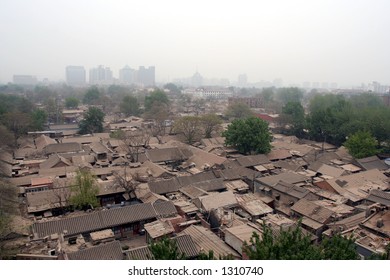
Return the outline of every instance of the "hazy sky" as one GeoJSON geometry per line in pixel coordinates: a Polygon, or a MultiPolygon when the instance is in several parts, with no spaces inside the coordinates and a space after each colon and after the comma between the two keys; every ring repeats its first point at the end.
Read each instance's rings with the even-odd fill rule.
{"type": "Polygon", "coordinates": [[[284,83],[321,82],[336,82],[340,85],[367,83],[375,80],[383,84],[390,84],[390,0],[312,0],[298,1],[292,0],[224,1],[202,0],[136,0],[105,0],[0,0],[0,83],[12,81],[12,74],[24,74],[35,75],[40,79],[47,77],[53,81],[65,79],[65,66],[70,65],[83,65],[87,70],[100,64],[110,67],[117,78],[119,69],[126,65],[132,67],[156,65],[156,81],[168,81],[174,78],[192,76],[197,69],[202,76],[210,78],[227,78],[234,82],[239,74],[246,73],[250,82],[282,78],[284,83]]]}

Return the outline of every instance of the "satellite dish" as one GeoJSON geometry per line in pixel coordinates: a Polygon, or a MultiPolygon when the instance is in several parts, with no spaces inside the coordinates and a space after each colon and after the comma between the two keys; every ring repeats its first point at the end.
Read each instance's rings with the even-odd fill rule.
{"type": "Polygon", "coordinates": [[[388,164],[386,165],[390,166],[390,158],[386,158],[384,162],[386,163],[384,164],[388,164]]]}

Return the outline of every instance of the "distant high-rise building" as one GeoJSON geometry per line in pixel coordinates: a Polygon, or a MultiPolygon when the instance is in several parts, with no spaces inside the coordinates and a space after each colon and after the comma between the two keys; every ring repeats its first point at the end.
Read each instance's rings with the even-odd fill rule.
{"type": "Polygon", "coordinates": [[[155,84],[155,67],[153,66],[151,66],[147,68],[143,66],[139,66],[139,68],[137,74],[137,83],[144,86],[154,86],[155,84]]]}
{"type": "Polygon", "coordinates": [[[92,84],[111,84],[113,81],[113,75],[111,69],[108,67],[104,67],[103,65],[99,65],[98,67],[90,69],[89,76],[89,83],[92,84]]]}
{"type": "Polygon", "coordinates": [[[13,83],[21,85],[35,85],[37,82],[37,78],[35,76],[29,75],[14,75],[13,78],[13,83]]]}
{"type": "Polygon", "coordinates": [[[243,87],[247,85],[247,75],[245,74],[240,74],[238,77],[238,86],[239,86],[243,87]]]}
{"type": "Polygon", "coordinates": [[[68,85],[85,85],[86,81],[86,72],[84,67],[82,66],[67,66],[66,69],[66,81],[68,85]]]}
{"type": "Polygon", "coordinates": [[[135,69],[133,69],[126,65],[125,67],[119,70],[119,79],[121,83],[126,84],[132,84],[136,83],[137,74],[135,69]]]}

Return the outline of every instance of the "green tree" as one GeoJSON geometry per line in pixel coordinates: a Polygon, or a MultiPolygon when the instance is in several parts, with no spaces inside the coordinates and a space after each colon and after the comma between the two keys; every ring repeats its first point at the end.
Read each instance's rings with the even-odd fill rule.
{"type": "Polygon", "coordinates": [[[225,115],[229,118],[237,119],[246,118],[253,116],[253,112],[251,110],[249,106],[243,103],[234,103],[229,105],[225,113],[225,115]]]}
{"type": "Polygon", "coordinates": [[[356,158],[363,158],[375,155],[378,153],[377,144],[377,140],[372,136],[370,132],[364,131],[359,131],[349,136],[347,140],[344,144],[344,145],[348,150],[350,154],[356,158]]]}
{"type": "Polygon", "coordinates": [[[195,142],[200,140],[201,134],[202,133],[201,128],[201,120],[199,117],[195,116],[184,116],[175,121],[174,127],[174,131],[177,133],[182,135],[187,143],[191,145],[195,142]]]}
{"type": "Polygon", "coordinates": [[[158,260],[185,260],[186,258],[185,254],[179,251],[176,240],[172,239],[169,239],[168,237],[164,237],[160,240],[156,241],[152,241],[148,246],[152,253],[153,257],[153,259],[158,260]]]}
{"type": "Polygon", "coordinates": [[[150,95],[145,97],[144,108],[145,106],[145,111],[151,111],[153,105],[162,104],[170,105],[168,104],[170,103],[167,95],[161,90],[154,90],[150,95]]]}
{"type": "Polygon", "coordinates": [[[290,130],[289,128],[290,133],[298,137],[304,137],[305,119],[304,107],[298,102],[293,101],[295,102],[289,102],[283,107],[282,112],[282,117],[286,122],[290,124],[290,130]]]}
{"type": "Polygon", "coordinates": [[[31,129],[36,130],[43,130],[45,125],[47,121],[47,112],[41,109],[37,109],[33,111],[31,115],[31,129]]]}
{"type": "Polygon", "coordinates": [[[78,107],[80,100],[78,98],[74,97],[69,97],[65,99],[65,107],[69,109],[74,109],[78,107]]]}
{"type": "Polygon", "coordinates": [[[90,107],[86,113],[84,113],[84,118],[79,124],[80,134],[85,134],[98,133],[103,132],[103,123],[105,114],[98,108],[94,107],[90,107]]]}
{"type": "Polygon", "coordinates": [[[176,84],[172,83],[168,83],[164,85],[164,89],[167,89],[171,92],[169,93],[176,94],[180,94],[181,92],[181,90],[176,84]]]}
{"type": "Polygon", "coordinates": [[[212,134],[221,130],[222,126],[221,128],[222,121],[220,117],[215,114],[208,114],[200,116],[200,120],[202,128],[204,133],[204,137],[207,138],[212,138],[212,134]]]}
{"type": "Polygon", "coordinates": [[[348,238],[344,237],[340,234],[338,234],[331,237],[325,237],[322,241],[320,245],[323,254],[322,259],[331,260],[356,260],[360,259],[355,242],[356,239],[353,236],[348,238]]]}
{"type": "Polygon", "coordinates": [[[132,96],[128,95],[124,97],[121,104],[120,103],[120,108],[121,112],[128,116],[138,116],[140,112],[139,107],[138,99],[132,96]]]}
{"type": "Polygon", "coordinates": [[[75,184],[71,186],[71,190],[72,194],[70,198],[70,204],[79,209],[83,209],[83,210],[87,209],[91,207],[99,207],[99,202],[96,196],[98,195],[99,191],[96,178],[89,170],[85,169],[80,169],[77,173],[75,180],[75,184]]]}
{"type": "Polygon", "coordinates": [[[227,130],[222,133],[222,136],[226,137],[225,144],[234,146],[238,151],[244,154],[262,153],[263,154],[270,152],[271,148],[271,143],[272,137],[269,131],[268,124],[264,121],[256,117],[250,117],[245,119],[236,119],[228,126],[227,130]]]}
{"type": "Polygon", "coordinates": [[[95,86],[89,88],[84,96],[83,101],[84,104],[95,105],[97,105],[98,101],[101,97],[101,93],[97,87],[95,86]]]}
{"type": "Polygon", "coordinates": [[[254,233],[249,243],[244,242],[243,251],[252,260],[258,259],[265,260],[351,260],[355,260],[359,259],[354,238],[346,238],[340,235],[336,235],[331,237],[325,237],[323,241],[319,244],[312,243],[309,236],[304,234],[300,226],[300,221],[296,227],[285,230],[281,230],[277,233],[274,233],[270,227],[264,224],[263,225],[263,230],[261,238],[258,234],[254,233]]]}
{"type": "Polygon", "coordinates": [[[197,258],[199,260],[234,260],[234,259],[233,255],[229,254],[230,255],[225,255],[221,256],[221,254],[218,258],[214,255],[214,251],[213,250],[209,250],[207,253],[203,252],[201,252],[197,258]]]}
{"type": "Polygon", "coordinates": [[[280,102],[285,105],[286,104],[289,102],[298,102],[300,103],[303,97],[303,91],[300,89],[296,87],[290,87],[286,88],[279,88],[277,91],[277,97],[280,102]]]}

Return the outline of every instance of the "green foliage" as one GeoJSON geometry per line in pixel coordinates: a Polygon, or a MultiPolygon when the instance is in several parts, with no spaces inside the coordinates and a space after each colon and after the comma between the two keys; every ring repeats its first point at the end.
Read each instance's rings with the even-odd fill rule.
{"type": "Polygon", "coordinates": [[[74,97],[69,97],[65,99],[65,107],[69,109],[73,109],[77,108],[80,102],[80,100],[78,98],[74,97]]]}
{"type": "Polygon", "coordinates": [[[234,258],[231,254],[227,255],[219,256],[218,258],[214,255],[214,251],[213,250],[209,250],[208,253],[202,252],[199,255],[197,259],[200,260],[234,260],[234,258]]]}
{"type": "Polygon", "coordinates": [[[179,252],[176,240],[172,239],[168,239],[170,238],[164,236],[161,240],[156,241],[152,241],[148,246],[152,253],[153,257],[153,259],[158,260],[185,260],[186,258],[185,254],[180,252],[179,252]]]}
{"type": "Polygon", "coordinates": [[[357,251],[354,237],[346,238],[338,234],[331,237],[326,237],[322,240],[321,244],[322,254],[322,259],[331,260],[356,260],[360,259],[359,255],[357,251]]]}
{"type": "Polygon", "coordinates": [[[98,195],[99,191],[96,178],[92,175],[90,171],[86,169],[80,169],[76,176],[76,180],[75,184],[71,186],[72,195],[70,198],[70,204],[79,209],[87,209],[91,207],[99,207],[99,202],[96,196],[98,195]]]}
{"type": "Polygon", "coordinates": [[[256,117],[251,117],[244,119],[236,119],[228,126],[227,130],[222,133],[222,136],[226,137],[225,144],[234,146],[238,151],[244,154],[262,153],[263,154],[270,152],[271,148],[271,143],[272,137],[270,133],[268,128],[268,124],[264,121],[256,117]]]}
{"type": "Polygon", "coordinates": [[[84,104],[95,105],[97,104],[99,99],[101,98],[101,94],[99,90],[96,86],[94,86],[89,88],[84,96],[83,101],[84,104]]]}
{"type": "Polygon", "coordinates": [[[300,89],[296,87],[291,87],[287,88],[279,88],[277,91],[277,97],[278,99],[283,105],[288,103],[291,102],[296,102],[300,103],[303,97],[303,91],[300,89]]]}
{"type": "Polygon", "coordinates": [[[344,144],[344,145],[352,156],[359,159],[375,155],[378,153],[377,144],[377,140],[372,136],[370,132],[364,131],[359,131],[349,136],[347,140],[344,144]]]}
{"type": "Polygon", "coordinates": [[[86,113],[84,114],[84,118],[79,124],[80,134],[85,134],[98,133],[103,132],[103,123],[105,114],[98,108],[94,107],[90,107],[86,113]]]}
{"type": "Polygon", "coordinates": [[[353,238],[345,238],[340,235],[336,235],[330,238],[326,238],[319,244],[313,244],[308,235],[303,234],[299,223],[294,229],[282,230],[277,234],[274,234],[270,227],[263,224],[263,232],[261,237],[254,232],[249,244],[244,241],[243,252],[252,260],[320,260],[324,259],[329,260],[355,260],[359,258],[353,238]]]}
{"type": "Polygon", "coordinates": [[[153,107],[153,105],[164,104],[169,105],[169,100],[166,94],[161,90],[154,90],[150,95],[145,97],[145,104],[144,102],[145,111],[151,111],[151,110],[153,107]]]}
{"type": "Polygon", "coordinates": [[[164,89],[168,89],[170,92],[171,93],[176,94],[180,94],[181,90],[177,85],[172,83],[169,83],[164,85],[164,89]]]}
{"type": "Polygon", "coordinates": [[[285,119],[286,122],[290,124],[290,133],[298,137],[304,137],[305,119],[304,107],[298,102],[293,101],[295,102],[289,102],[284,106],[282,110],[283,114],[282,115],[285,119]]]}
{"type": "Polygon", "coordinates": [[[254,115],[253,114],[253,113],[249,107],[249,106],[243,103],[234,103],[229,105],[225,113],[225,114],[228,118],[239,119],[247,118],[254,115]]]}
{"type": "Polygon", "coordinates": [[[47,121],[47,112],[41,109],[37,109],[33,111],[31,115],[31,129],[34,130],[43,130],[44,128],[44,126],[47,121]]]}
{"type": "Polygon", "coordinates": [[[128,116],[138,116],[140,112],[139,105],[137,98],[136,98],[132,96],[128,95],[124,97],[121,104],[120,103],[120,108],[121,112],[128,116]]]}

